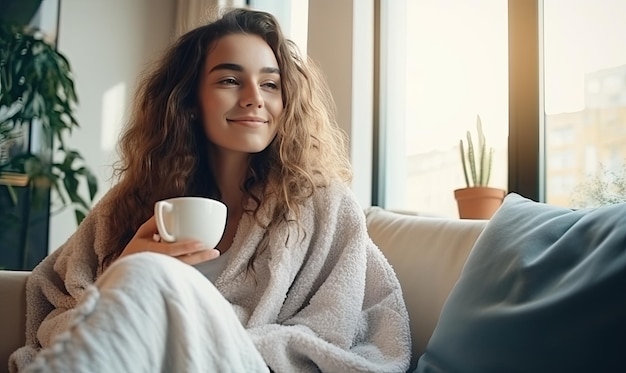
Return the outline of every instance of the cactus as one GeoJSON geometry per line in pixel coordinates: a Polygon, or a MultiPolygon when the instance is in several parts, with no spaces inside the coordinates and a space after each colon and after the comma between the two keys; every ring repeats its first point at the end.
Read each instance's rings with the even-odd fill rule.
{"type": "Polygon", "coordinates": [[[480,116],[477,116],[477,123],[476,123],[478,139],[478,147],[475,152],[474,145],[470,131],[466,132],[467,144],[466,150],[462,138],[460,141],[459,148],[466,185],[468,187],[488,186],[490,180],[494,150],[491,146],[488,149],[482,126],[480,116]]]}

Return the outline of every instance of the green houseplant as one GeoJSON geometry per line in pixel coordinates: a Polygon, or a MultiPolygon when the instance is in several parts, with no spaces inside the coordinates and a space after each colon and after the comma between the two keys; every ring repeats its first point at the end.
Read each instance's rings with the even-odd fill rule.
{"type": "Polygon", "coordinates": [[[460,140],[459,147],[466,187],[488,186],[490,180],[493,163],[493,159],[494,151],[493,147],[488,147],[482,127],[480,116],[477,116],[477,121],[476,125],[478,138],[478,146],[475,151],[471,133],[469,130],[466,134],[467,144],[467,148],[464,144],[463,139],[460,140]]]}
{"type": "Polygon", "coordinates": [[[476,127],[478,141],[475,147],[471,132],[467,130],[466,137],[467,145],[462,138],[459,142],[459,148],[464,178],[466,186],[454,191],[455,198],[457,202],[460,217],[470,219],[489,219],[501,204],[505,194],[504,190],[497,188],[493,188],[489,186],[493,166],[494,148],[488,145],[483,130],[480,116],[477,116],[476,127]]]}
{"type": "Polygon", "coordinates": [[[31,211],[43,208],[50,213],[50,190],[55,191],[58,199],[53,202],[60,205],[59,209],[71,206],[74,210],[77,223],[81,222],[90,208],[97,190],[97,179],[86,165],[80,153],[66,145],[66,137],[79,126],[73,114],[77,100],[71,68],[67,58],[42,36],[39,30],[22,26],[6,19],[0,19],[0,182],[3,186],[0,192],[5,194],[1,200],[0,222],[5,229],[0,233],[4,237],[8,228],[19,236],[13,243],[20,246],[19,250],[29,251],[29,226],[34,224],[31,211]],[[87,196],[80,192],[82,183],[86,185],[87,196]]]}

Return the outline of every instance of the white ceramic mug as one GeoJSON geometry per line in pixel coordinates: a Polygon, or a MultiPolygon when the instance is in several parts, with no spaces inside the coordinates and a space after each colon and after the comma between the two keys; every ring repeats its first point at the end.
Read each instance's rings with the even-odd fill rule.
{"type": "Polygon", "coordinates": [[[221,239],[225,228],[227,213],[227,209],[226,205],[219,201],[207,198],[199,197],[176,197],[156,202],[154,210],[156,223],[161,239],[167,242],[175,242],[183,240],[190,239],[201,241],[209,248],[215,248],[221,239]]]}

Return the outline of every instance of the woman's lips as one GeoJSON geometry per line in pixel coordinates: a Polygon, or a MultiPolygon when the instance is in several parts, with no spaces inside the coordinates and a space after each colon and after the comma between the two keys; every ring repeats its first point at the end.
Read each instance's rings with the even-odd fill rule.
{"type": "Polygon", "coordinates": [[[237,124],[249,127],[258,127],[268,123],[268,121],[262,118],[252,117],[243,117],[241,118],[233,118],[227,119],[228,122],[237,124]]]}

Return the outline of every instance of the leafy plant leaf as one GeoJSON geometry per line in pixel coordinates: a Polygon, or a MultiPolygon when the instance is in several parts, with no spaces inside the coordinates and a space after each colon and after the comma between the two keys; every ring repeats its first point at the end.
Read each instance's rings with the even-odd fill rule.
{"type": "Polygon", "coordinates": [[[11,170],[27,173],[30,184],[35,183],[46,184],[59,195],[59,200],[63,208],[73,206],[78,224],[89,210],[97,191],[97,179],[86,166],[81,154],[67,147],[65,137],[71,134],[79,125],[73,113],[78,101],[69,60],[51,44],[47,43],[38,30],[25,28],[2,21],[0,25],[0,141],[19,127],[26,126],[30,129],[39,125],[43,134],[42,150],[36,154],[21,154],[13,158],[10,163],[11,170]],[[88,194],[85,198],[80,193],[82,183],[86,183],[88,194]],[[51,162],[50,158],[61,159],[60,163],[51,162]],[[59,145],[53,150],[54,140],[59,145]]]}

